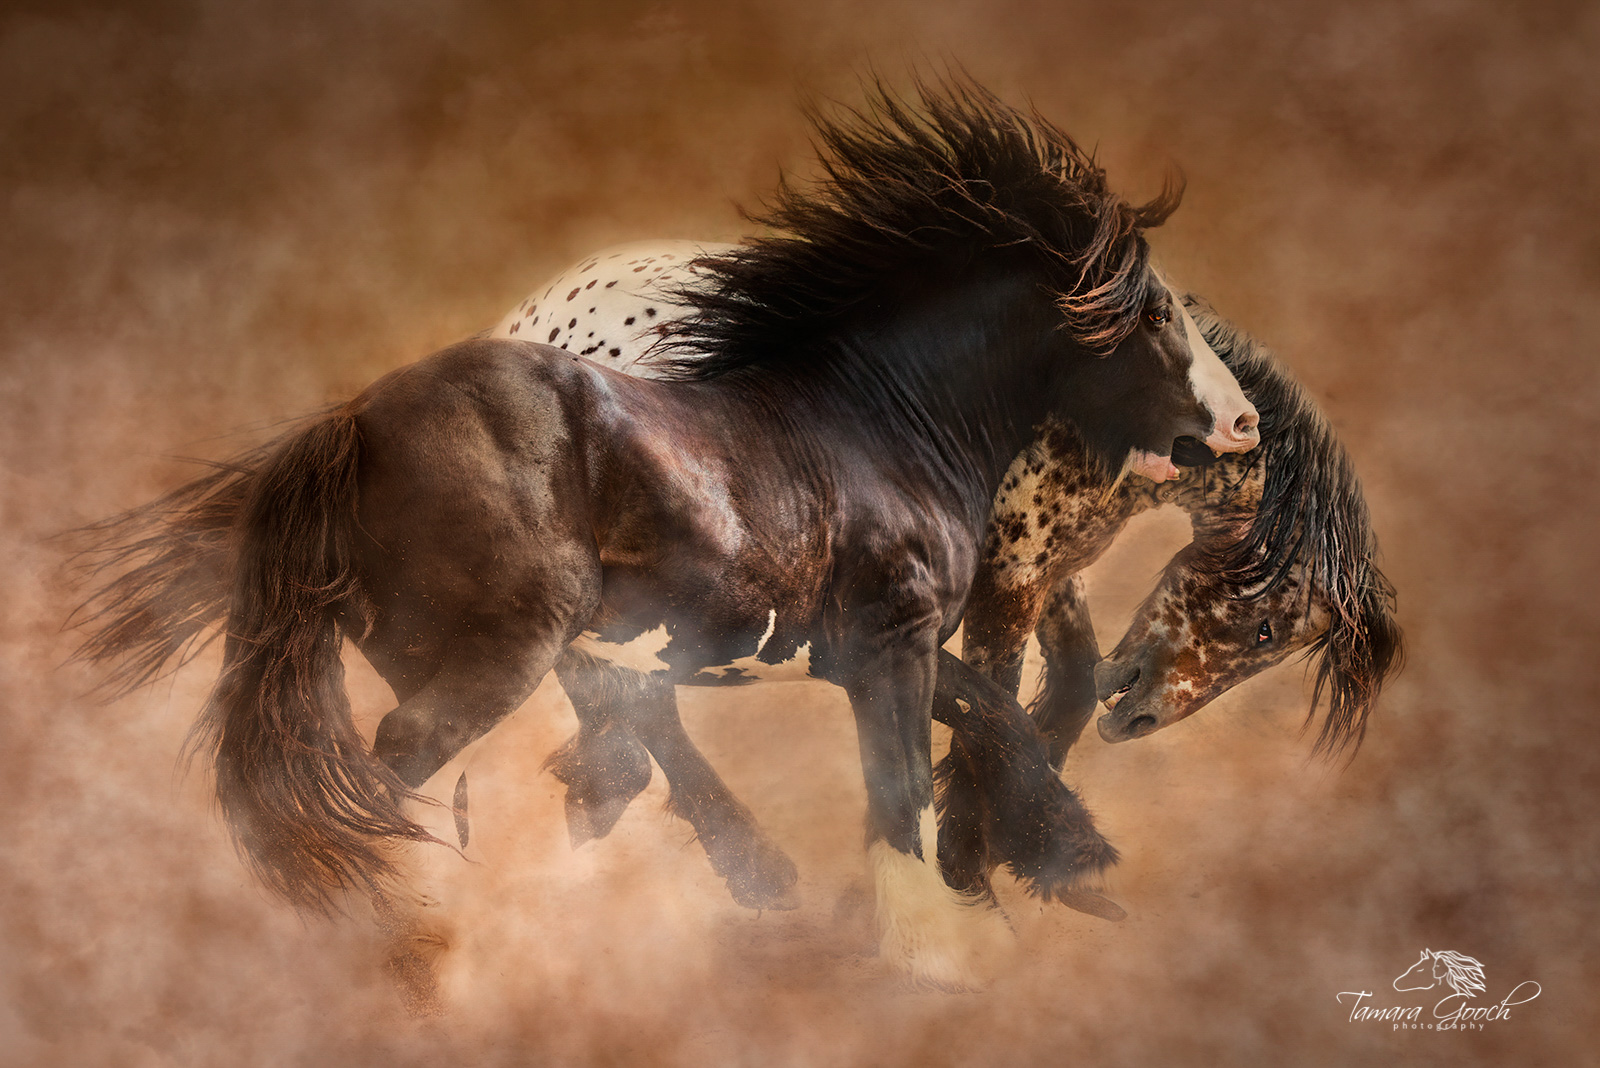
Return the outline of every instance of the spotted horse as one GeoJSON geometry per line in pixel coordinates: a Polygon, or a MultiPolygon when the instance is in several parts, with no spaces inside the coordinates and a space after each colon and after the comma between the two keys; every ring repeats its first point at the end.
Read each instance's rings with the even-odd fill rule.
{"type": "MultiPolygon", "coordinates": [[[[1401,638],[1392,616],[1393,591],[1376,564],[1377,547],[1354,468],[1324,418],[1268,350],[1194,297],[1184,297],[1188,322],[1233,371],[1262,416],[1263,448],[1238,455],[1180,448],[1176,479],[1112,481],[1096,470],[1075,431],[1050,419],[1008,471],[992,506],[983,553],[964,615],[963,653],[971,674],[999,683],[1002,694],[941,674],[933,714],[955,730],[951,753],[935,771],[943,789],[940,858],[953,887],[988,894],[992,869],[1006,863],[1032,888],[1050,885],[1035,874],[1061,845],[1037,839],[1037,831],[1079,818],[1075,807],[1046,819],[1037,808],[1050,794],[1040,777],[1060,767],[1096,707],[1096,668],[1108,712],[1098,728],[1107,742],[1139,737],[1185,718],[1227,690],[1300,651],[1309,656],[1317,678],[1310,715],[1327,695],[1331,707],[1316,746],[1325,751],[1358,742],[1384,682],[1400,663],[1401,638]],[[1189,512],[1194,540],[1174,557],[1116,649],[1102,663],[1080,573],[1103,554],[1134,515],[1169,503],[1189,512]],[[1036,633],[1047,665],[1033,720],[1050,748],[1041,762],[1010,698],[1019,691],[1028,633],[1036,633]]],[[[633,678],[630,714],[617,715],[622,702],[577,700],[580,730],[549,762],[552,772],[567,785],[567,811],[574,844],[605,834],[651,777],[650,761],[629,723],[671,724],[674,745],[657,754],[675,794],[717,799],[712,805],[675,802],[699,828],[735,825],[763,854],[759,863],[731,868],[724,853],[718,870],[757,871],[755,879],[729,879],[736,898],[761,908],[782,903],[759,873],[784,871],[742,804],[732,798],[681,731],[672,694],[633,678]]],[[[553,315],[562,326],[557,342],[598,348],[590,355],[636,374],[652,374],[649,353],[676,317],[689,312],[688,292],[704,282],[694,261],[732,247],[655,240],[610,248],[578,262],[524,300],[491,331],[503,337],[553,315]]],[[[1065,902],[1105,916],[1121,912],[1096,894],[1062,893],[1065,902]]]]}
{"type": "MultiPolygon", "coordinates": [[[[1043,683],[1030,708],[1058,769],[1101,701],[1107,710],[1096,725],[1103,740],[1114,743],[1142,737],[1189,717],[1229,689],[1299,653],[1314,680],[1306,723],[1327,703],[1313,751],[1329,757],[1354,757],[1386,681],[1403,666],[1403,637],[1394,615],[1395,591],[1378,566],[1378,546],[1359,480],[1331,425],[1268,348],[1227,321],[1196,296],[1183,297],[1204,337],[1234,373],[1260,414],[1261,447],[1250,454],[1194,457],[1178,479],[1156,487],[1126,482],[1107,501],[1096,477],[1083,475],[1081,443],[1064,428],[1050,428],[1032,443],[1004,480],[965,617],[963,653],[975,669],[1017,693],[1028,631],[1036,633],[1045,662],[1043,683]],[[1102,659],[1085,602],[1081,570],[1100,556],[1134,515],[1167,503],[1189,512],[1194,539],[1174,556],[1113,650],[1102,659]]],[[[937,769],[945,788],[941,848],[952,884],[982,891],[996,862],[974,811],[982,788],[971,747],[963,747],[937,769]]]]}
{"type": "MultiPolygon", "coordinates": [[[[1176,440],[1231,432],[1246,402],[1213,353],[1192,347],[1174,298],[1149,267],[1144,232],[1176,208],[1176,193],[1136,208],[1109,191],[1102,171],[1060,130],[963,82],[921,87],[914,104],[880,91],[867,112],[817,122],[827,179],[811,189],[780,188],[763,237],[698,265],[713,277],[672,332],[685,351],[656,365],[662,381],[622,374],[545,341],[477,338],[400,369],[298,430],[98,529],[113,574],[86,608],[87,658],[118,663],[124,680],[147,678],[222,613],[223,671],[200,719],[200,743],[213,754],[219,805],[251,870],[288,901],[317,910],[355,889],[389,901],[404,938],[437,939],[404,887],[416,845],[438,840],[415,819],[420,797],[451,791],[449,764],[523,702],[553,668],[584,702],[583,673],[606,656],[648,667],[653,685],[725,680],[756,665],[787,665],[845,688],[857,722],[882,957],[917,984],[966,987],[1003,921],[949,890],[938,869],[930,716],[943,645],[957,627],[981,553],[985,518],[1006,470],[1035,427],[1052,416],[1078,429],[1092,462],[1115,474],[1136,466],[1163,474],[1176,440]],[[341,674],[341,638],[349,638],[397,695],[370,748],[356,729],[341,674]]],[[[1098,834],[1075,878],[1091,876],[1114,855],[1098,834]]]]}

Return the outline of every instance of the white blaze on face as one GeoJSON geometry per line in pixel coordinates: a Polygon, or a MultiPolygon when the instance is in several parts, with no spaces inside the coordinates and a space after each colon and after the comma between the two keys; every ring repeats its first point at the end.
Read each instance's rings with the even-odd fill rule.
{"type": "Polygon", "coordinates": [[[1180,302],[1175,301],[1192,355],[1190,382],[1195,395],[1203,402],[1214,417],[1212,432],[1205,443],[1216,452],[1246,452],[1259,442],[1259,434],[1255,429],[1256,413],[1234,376],[1206,341],[1192,318],[1180,302]]]}
{"type": "MultiPolygon", "coordinates": [[[[1191,390],[1213,416],[1213,426],[1204,443],[1216,453],[1249,451],[1259,443],[1258,420],[1256,410],[1246,397],[1233,374],[1209,345],[1185,307],[1175,297],[1172,304],[1183,325],[1191,356],[1189,382],[1191,390]]],[[[1144,450],[1132,450],[1126,470],[1158,483],[1177,478],[1182,474],[1169,456],[1144,450]]]]}

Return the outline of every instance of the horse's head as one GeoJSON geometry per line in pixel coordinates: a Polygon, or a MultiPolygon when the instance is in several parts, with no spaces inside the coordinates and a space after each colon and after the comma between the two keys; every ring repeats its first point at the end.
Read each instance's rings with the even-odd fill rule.
{"type": "Polygon", "coordinates": [[[1216,569],[1198,542],[1176,554],[1155,589],[1140,607],[1120,643],[1095,667],[1096,693],[1109,711],[1096,723],[1101,736],[1112,743],[1141,737],[1186,718],[1229,689],[1296,652],[1306,650],[1316,674],[1312,713],[1326,691],[1331,709],[1319,744],[1333,749],[1358,736],[1386,678],[1399,664],[1400,636],[1391,614],[1392,592],[1375,568],[1351,605],[1341,607],[1302,556],[1268,583],[1244,586],[1216,569]]]}
{"type": "MultiPolygon", "coordinates": [[[[1180,475],[1172,459],[1177,439],[1195,438],[1217,454],[1252,450],[1259,442],[1258,415],[1234,376],[1208,344],[1183,305],[1148,265],[1144,267],[1138,295],[1129,302],[1138,308],[1134,322],[1104,357],[1090,361],[1071,382],[1066,414],[1103,455],[1127,455],[1127,469],[1159,483],[1180,475]]],[[[1107,338],[1087,338],[1091,347],[1107,338]]]]}
{"type": "Polygon", "coordinates": [[[1441,964],[1433,952],[1425,948],[1421,953],[1420,958],[1409,969],[1393,980],[1392,986],[1397,991],[1404,992],[1433,989],[1444,976],[1441,964]]]}
{"type": "Polygon", "coordinates": [[[1189,716],[1226,690],[1298,651],[1308,659],[1316,677],[1310,716],[1326,695],[1329,708],[1316,742],[1319,751],[1334,752],[1359,741],[1385,680],[1401,665],[1401,634],[1393,615],[1394,591],[1376,564],[1377,547],[1361,488],[1346,453],[1320,414],[1276,364],[1214,319],[1210,336],[1219,337],[1267,422],[1261,447],[1247,455],[1228,458],[1180,486],[1174,500],[1191,513],[1197,540],[1174,558],[1115,649],[1095,668],[1096,692],[1109,710],[1097,725],[1108,742],[1140,737],[1189,716]]]}
{"type": "Polygon", "coordinates": [[[1242,590],[1204,567],[1201,550],[1192,545],[1179,552],[1168,565],[1158,585],[1140,607],[1121,642],[1095,669],[1097,695],[1109,711],[1096,724],[1103,739],[1114,743],[1140,737],[1184,719],[1227,690],[1317,640],[1328,631],[1331,617],[1329,600],[1306,576],[1305,568],[1297,563],[1270,590],[1242,590]]]}

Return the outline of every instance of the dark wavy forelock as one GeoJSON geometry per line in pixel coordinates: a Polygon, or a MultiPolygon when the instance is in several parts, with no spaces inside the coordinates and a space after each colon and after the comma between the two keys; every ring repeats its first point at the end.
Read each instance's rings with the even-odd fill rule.
{"type": "Polygon", "coordinates": [[[836,119],[811,111],[823,177],[803,190],[783,179],[768,211],[751,218],[775,231],[726,254],[699,260],[703,278],[679,296],[697,311],[661,328],[665,344],[657,350],[656,367],[664,376],[683,380],[712,378],[740,367],[790,358],[894,280],[916,278],[997,250],[1034,254],[1076,340],[1094,352],[1107,353],[1132,330],[1148,295],[1148,248],[1140,230],[1163,222],[1181,200],[1181,182],[1171,181],[1156,200],[1133,207],[1108,190],[1105,173],[1067,134],[1034,111],[1020,112],[963,76],[932,83],[917,81],[914,104],[874,81],[864,110],[843,109],[836,119]]]}

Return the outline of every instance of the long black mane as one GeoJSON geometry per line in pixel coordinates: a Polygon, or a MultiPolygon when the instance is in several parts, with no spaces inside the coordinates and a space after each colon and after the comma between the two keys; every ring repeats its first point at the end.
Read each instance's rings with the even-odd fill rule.
{"type": "Polygon", "coordinates": [[[1140,230],[1160,224],[1179,204],[1182,186],[1170,184],[1154,201],[1134,207],[1108,190],[1104,171],[1067,134],[1036,113],[1018,111],[967,79],[917,84],[918,105],[906,101],[878,82],[865,110],[846,109],[838,120],[811,111],[824,177],[804,191],[783,179],[769,211],[750,218],[776,232],[727,253],[696,261],[703,278],[675,295],[697,310],[660,328],[663,338],[653,358],[658,374],[677,380],[705,380],[749,366],[826,359],[827,348],[816,343],[858,311],[930,277],[964,277],[984,255],[1029,256],[1037,263],[1075,340],[1094,352],[1107,353],[1132,330],[1146,298],[1148,249],[1140,230]]]}
{"type": "Polygon", "coordinates": [[[1240,589],[1267,592],[1298,562],[1328,599],[1332,616],[1329,628],[1305,654],[1316,669],[1309,723],[1326,692],[1330,707],[1315,743],[1316,751],[1331,755],[1360,746],[1368,717],[1386,679],[1402,665],[1402,637],[1393,616],[1395,590],[1375,562],[1378,550],[1365,499],[1348,454],[1317,407],[1266,347],[1215,313],[1203,300],[1186,295],[1185,301],[1205,339],[1233,372],[1260,415],[1261,445],[1243,458],[1251,465],[1266,465],[1262,499],[1246,535],[1212,553],[1207,563],[1240,589]]]}

